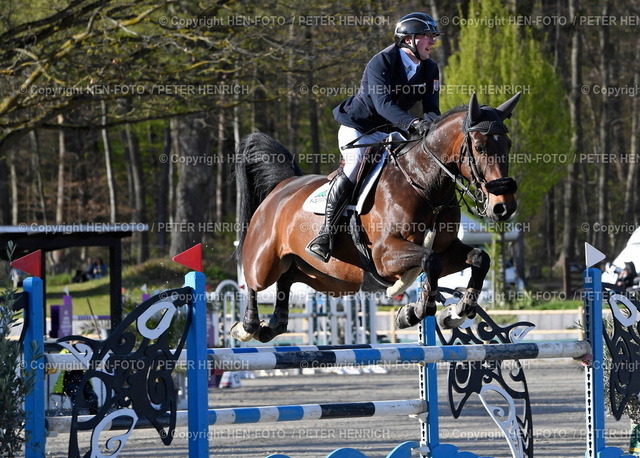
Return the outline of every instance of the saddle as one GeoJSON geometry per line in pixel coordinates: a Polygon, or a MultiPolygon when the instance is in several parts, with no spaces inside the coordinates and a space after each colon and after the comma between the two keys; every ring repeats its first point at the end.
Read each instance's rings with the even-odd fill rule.
{"type": "MultiPolygon", "coordinates": [[[[393,142],[391,145],[383,144],[367,147],[357,175],[356,186],[346,211],[355,210],[361,214],[366,199],[374,188],[381,173],[386,164],[390,150],[394,153],[405,148],[409,148],[403,135],[398,132],[394,132],[389,135],[387,142],[393,142]]],[[[339,171],[339,168],[327,176],[327,182],[322,185],[312,192],[303,204],[303,210],[313,213],[321,215],[325,213],[326,196],[331,181],[339,171]]]]}
{"type": "MultiPolygon", "coordinates": [[[[367,147],[357,175],[356,186],[350,202],[345,211],[347,219],[341,218],[342,225],[348,221],[348,232],[357,250],[364,273],[361,291],[372,292],[391,287],[393,283],[388,282],[379,275],[375,267],[369,247],[369,241],[363,227],[360,216],[364,207],[366,200],[374,188],[381,173],[387,162],[390,152],[396,153],[411,146],[406,143],[406,139],[398,131],[390,134],[388,141],[393,142],[389,145],[385,144],[367,147]]],[[[330,181],[338,173],[337,169],[327,177],[327,182],[317,189],[308,197],[303,205],[303,209],[317,214],[324,214],[326,199],[330,181]]]]}

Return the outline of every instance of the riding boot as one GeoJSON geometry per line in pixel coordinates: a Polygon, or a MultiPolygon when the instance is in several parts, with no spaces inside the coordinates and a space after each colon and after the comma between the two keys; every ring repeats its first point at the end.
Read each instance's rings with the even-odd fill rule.
{"type": "Polygon", "coordinates": [[[338,173],[332,180],[326,199],[325,221],[318,234],[307,246],[306,251],[324,262],[328,262],[332,254],[334,236],[338,229],[337,223],[349,202],[354,190],[355,185],[351,181],[340,169],[338,173]]]}

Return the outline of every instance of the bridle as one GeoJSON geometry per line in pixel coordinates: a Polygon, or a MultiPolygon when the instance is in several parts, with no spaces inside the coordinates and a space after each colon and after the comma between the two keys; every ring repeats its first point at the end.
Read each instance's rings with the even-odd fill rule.
{"type": "Polygon", "coordinates": [[[480,121],[469,127],[468,115],[465,115],[462,131],[465,136],[459,151],[457,166],[458,173],[451,172],[438,156],[428,148],[427,143],[428,133],[424,135],[421,141],[421,151],[427,153],[438,166],[451,178],[459,195],[457,201],[454,205],[455,194],[452,201],[440,206],[434,206],[431,202],[426,188],[415,181],[398,159],[407,152],[401,154],[390,152],[395,164],[403,174],[410,185],[434,210],[449,206],[459,206],[463,201],[469,211],[482,217],[487,215],[488,196],[482,189],[482,184],[488,193],[497,195],[511,194],[517,192],[517,183],[512,177],[503,177],[489,181],[480,173],[472,145],[471,132],[477,131],[485,135],[507,134],[508,129],[503,122],[495,120],[480,121]],[[471,177],[467,179],[462,173],[462,169],[466,158],[471,177]],[[466,195],[473,201],[475,209],[472,209],[464,198],[466,195]]]}

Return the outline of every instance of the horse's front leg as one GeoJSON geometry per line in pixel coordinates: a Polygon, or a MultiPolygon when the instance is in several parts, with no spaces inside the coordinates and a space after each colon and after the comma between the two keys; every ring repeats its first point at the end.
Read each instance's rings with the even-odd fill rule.
{"type": "Polygon", "coordinates": [[[426,280],[416,302],[406,305],[399,309],[396,315],[396,325],[401,329],[414,326],[427,316],[435,314],[436,308],[435,300],[437,293],[438,282],[442,269],[442,264],[438,255],[432,250],[404,240],[400,241],[386,243],[387,249],[381,257],[382,268],[381,273],[385,276],[395,275],[400,276],[407,271],[419,267],[426,275],[426,280]]]}
{"type": "Polygon", "coordinates": [[[448,313],[443,313],[440,317],[440,326],[447,328],[457,327],[463,320],[475,318],[476,313],[477,303],[485,279],[490,267],[490,257],[485,251],[464,244],[457,238],[446,251],[440,253],[446,267],[442,273],[443,276],[463,270],[464,268],[471,267],[471,277],[461,299],[457,305],[453,306],[448,313]]]}

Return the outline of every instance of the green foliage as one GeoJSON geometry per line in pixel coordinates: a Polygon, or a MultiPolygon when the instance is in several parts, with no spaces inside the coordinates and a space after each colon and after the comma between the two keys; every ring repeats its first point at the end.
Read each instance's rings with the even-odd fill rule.
{"type": "Polygon", "coordinates": [[[16,456],[22,449],[25,439],[24,431],[25,423],[25,412],[23,406],[24,400],[32,388],[33,380],[31,372],[19,367],[21,359],[20,343],[15,339],[10,339],[11,330],[16,324],[16,318],[12,306],[15,296],[14,291],[6,289],[0,299],[0,355],[3,355],[0,359],[0,456],[16,456]]]}
{"type": "MultiPolygon", "coordinates": [[[[497,21],[494,27],[478,26],[478,21],[470,20],[461,29],[458,50],[450,58],[444,73],[446,86],[441,94],[441,104],[444,109],[460,104],[468,103],[471,93],[476,92],[481,104],[497,106],[522,89],[523,94],[511,120],[507,121],[513,143],[510,155],[510,173],[518,180],[519,218],[525,220],[536,213],[540,208],[544,194],[563,176],[566,162],[574,159],[569,155],[570,143],[570,119],[566,97],[560,78],[528,28],[504,21],[497,21]]],[[[484,18],[509,18],[510,12],[497,0],[477,0],[470,3],[467,17],[461,11],[460,16],[471,19],[484,18]]]]}
{"type": "Polygon", "coordinates": [[[153,259],[142,264],[130,267],[124,270],[122,275],[124,288],[133,288],[146,284],[150,287],[165,288],[171,288],[182,285],[184,275],[190,270],[181,265],[166,259],[153,259]]]}
{"type": "Polygon", "coordinates": [[[53,275],[47,277],[47,284],[51,286],[63,286],[67,285],[71,283],[73,275],[70,273],[65,273],[61,274],[53,275]]]}
{"type": "MultiPolygon", "coordinates": [[[[549,300],[546,298],[554,295],[548,292],[544,292],[532,290],[525,290],[515,296],[515,300],[509,301],[505,308],[512,310],[573,310],[578,309],[583,305],[582,301],[578,300],[563,298],[549,300]]],[[[561,294],[558,295],[562,298],[561,294]]]]}

